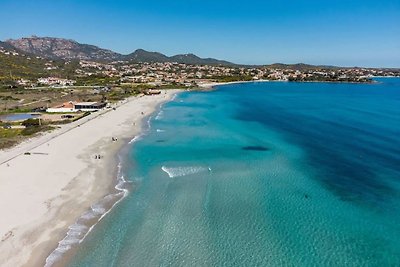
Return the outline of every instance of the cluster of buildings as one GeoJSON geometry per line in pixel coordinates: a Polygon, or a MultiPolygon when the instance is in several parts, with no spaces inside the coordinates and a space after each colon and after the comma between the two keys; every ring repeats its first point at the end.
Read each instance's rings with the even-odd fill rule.
{"type": "Polygon", "coordinates": [[[37,80],[37,84],[39,85],[54,86],[71,86],[75,84],[77,82],[74,80],[66,79],[54,77],[48,77],[44,78],[40,78],[37,80]]]}
{"type": "Polygon", "coordinates": [[[190,87],[195,86],[201,83],[213,81],[229,77],[244,77],[244,76],[256,79],[260,79],[262,75],[258,69],[254,68],[235,67],[223,66],[201,65],[194,65],[178,63],[165,62],[167,63],[147,63],[121,64],[118,67],[121,83],[143,83],[156,86],[168,85],[170,84],[190,87]]]}
{"type": "Polygon", "coordinates": [[[205,82],[216,81],[232,78],[232,80],[269,80],[292,81],[336,81],[367,82],[369,77],[378,76],[400,76],[400,70],[384,69],[350,68],[322,67],[303,67],[297,68],[289,65],[277,67],[273,65],[269,66],[251,67],[227,66],[195,65],[169,62],[161,63],[132,63],[123,61],[119,61],[105,64],[94,62],[85,61],[80,64],[80,69],[75,72],[80,75],[84,75],[89,76],[94,74],[117,78],[120,84],[148,84],[153,86],[176,85],[191,87],[205,82]]]}
{"type": "MultiPolygon", "coordinates": [[[[77,80],[54,77],[53,76],[40,78],[35,81],[24,80],[22,79],[16,82],[22,86],[60,86],[87,85],[79,81],[87,81],[93,78],[95,84],[97,78],[103,77],[110,80],[110,85],[147,85],[156,87],[163,86],[195,87],[203,83],[227,81],[256,80],[302,81],[319,81],[370,82],[370,77],[377,76],[400,76],[400,70],[388,69],[352,68],[322,67],[302,65],[289,65],[277,64],[266,66],[249,67],[237,66],[233,66],[193,65],[173,62],[155,63],[137,63],[126,61],[117,61],[104,63],[85,60],[80,60],[74,69],[72,77],[77,80]]],[[[59,68],[50,63],[45,66],[45,70],[51,70],[59,68]]],[[[71,64],[71,62],[65,62],[65,64],[71,64]]]]}
{"type": "Polygon", "coordinates": [[[81,60],[79,63],[79,68],[75,69],[75,74],[79,76],[86,76],[99,75],[104,75],[110,77],[118,76],[119,73],[116,68],[113,64],[109,64],[90,61],[85,60],[81,60]]]}
{"type": "Polygon", "coordinates": [[[349,69],[327,68],[326,69],[320,68],[300,70],[293,69],[271,68],[263,69],[263,77],[269,80],[292,81],[325,81],[348,82],[369,82],[372,76],[368,69],[349,69]]]}
{"type": "Polygon", "coordinates": [[[18,56],[19,54],[19,53],[15,51],[11,51],[4,49],[1,47],[0,48],[0,53],[5,54],[3,55],[7,55],[18,56]]]}
{"type": "MultiPolygon", "coordinates": [[[[174,85],[184,87],[194,87],[202,83],[224,81],[257,80],[300,81],[319,81],[368,82],[372,76],[400,76],[400,71],[391,69],[344,68],[320,68],[316,67],[310,68],[298,69],[290,67],[253,67],[251,68],[241,67],[195,65],[176,63],[138,63],[116,62],[104,64],[96,62],[80,61],[79,67],[75,71],[76,77],[88,77],[92,76],[113,78],[119,85],[128,84],[144,84],[152,86],[159,86],[174,85]]],[[[76,80],[53,77],[38,78],[35,84],[41,86],[68,86],[77,85],[76,80]]],[[[22,79],[16,82],[22,86],[32,85],[32,81],[22,79]]]]}

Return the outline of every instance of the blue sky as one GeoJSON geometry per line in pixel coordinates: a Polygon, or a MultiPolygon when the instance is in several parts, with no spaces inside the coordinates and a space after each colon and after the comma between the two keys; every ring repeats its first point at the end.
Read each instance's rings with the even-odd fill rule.
{"type": "Polygon", "coordinates": [[[0,0],[0,40],[35,35],[69,38],[127,54],[138,48],[165,53],[169,55],[191,52],[203,57],[213,57],[246,64],[293,63],[325,64],[347,66],[400,67],[400,0],[362,0],[348,1],[341,0],[321,1],[311,0],[285,1],[255,0],[251,1],[205,0],[141,0],[88,1],[78,0],[0,0]]]}

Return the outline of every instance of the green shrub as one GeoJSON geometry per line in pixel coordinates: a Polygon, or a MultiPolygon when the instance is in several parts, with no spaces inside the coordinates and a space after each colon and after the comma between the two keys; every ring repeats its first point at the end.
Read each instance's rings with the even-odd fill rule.
{"type": "Polygon", "coordinates": [[[28,128],[31,127],[39,126],[39,119],[35,119],[32,118],[28,119],[22,122],[21,124],[26,127],[28,128]]]}

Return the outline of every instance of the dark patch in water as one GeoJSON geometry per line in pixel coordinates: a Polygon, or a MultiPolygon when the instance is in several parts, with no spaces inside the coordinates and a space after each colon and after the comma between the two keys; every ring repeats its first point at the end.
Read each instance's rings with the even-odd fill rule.
{"type": "Polygon", "coordinates": [[[160,143],[166,142],[166,140],[158,140],[155,142],[160,143]]]}
{"type": "Polygon", "coordinates": [[[244,146],[246,147],[242,147],[242,150],[260,151],[269,151],[269,148],[268,148],[261,146],[244,146]]]}
{"type": "MultiPolygon", "coordinates": [[[[284,136],[286,140],[299,146],[306,151],[306,162],[318,173],[314,177],[328,189],[339,196],[342,200],[354,202],[376,208],[386,209],[386,204],[393,200],[397,193],[387,182],[399,176],[400,156],[400,145],[397,132],[399,128],[392,118],[398,115],[398,109],[391,108],[395,105],[387,105],[388,111],[381,112],[377,120],[369,114],[354,110],[350,113],[344,104],[338,105],[333,108],[328,105],[336,94],[351,95],[350,88],[340,87],[341,92],[331,90],[328,95],[313,88],[313,96],[325,100],[328,104],[300,100],[297,92],[291,92],[291,97],[276,95],[272,98],[270,90],[268,98],[256,93],[247,101],[239,99],[235,100],[239,107],[235,119],[248,122],[258,122],[267,128],[276,130],[284,136]],[[386,179],[381,178],[382,169],[386,179]],[[289,104],[293,109],[288,109],[289,104]],[[312,107],[315,111],[308,110],[312,107]]],[[[367,103],[376,103],[375,90],[367,97],[367,93],[363,90],[363,99],[352,102],[353,109],[366,110],[375,106],[367,103]]]]}

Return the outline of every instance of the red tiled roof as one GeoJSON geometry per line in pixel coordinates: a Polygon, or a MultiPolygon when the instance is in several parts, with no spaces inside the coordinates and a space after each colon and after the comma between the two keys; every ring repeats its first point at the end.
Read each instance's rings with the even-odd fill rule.
{"type": "Polygon", "coordinates": [[[72,108],[70,109],[74,108],[74,106],[75,102],[73,102],[69,101],[71,102],[66,102],[60,105],[53,107],[54,108],[72,108]]]}

